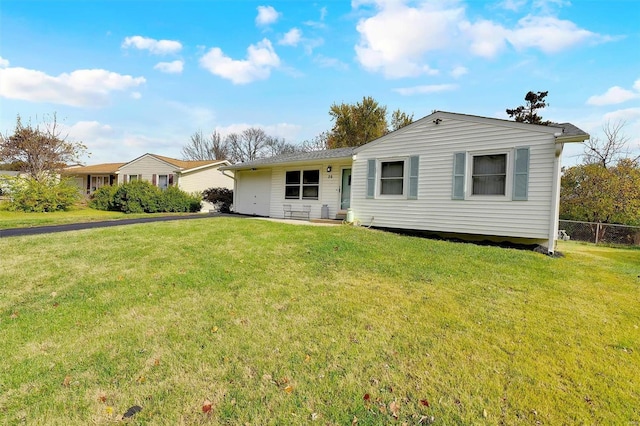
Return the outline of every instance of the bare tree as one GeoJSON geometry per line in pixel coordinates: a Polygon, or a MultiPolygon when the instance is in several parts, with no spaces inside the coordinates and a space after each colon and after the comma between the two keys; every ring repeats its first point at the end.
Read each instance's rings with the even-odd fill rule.
{"type": "Polygon", "coordinates": [[[306,152],[319,151],[328,149],[329,132],[324,131],[310,140],[305,140],[302,144],[302,151],[306,152]]]}
{"type": "Polygon", "coordinates": [[[21,171],[27,174],[36,181],[43,181],[47,179],[53,174],[59,173],[70,163],[78,162],[86,153],[87,147],[80,142],[67,141],[68,135],[62,135],[55,112],[51,117],[45,116],[41,124],[33,127],[30,122],[25,126],[22,122],[21,117],[17,115],[16,127],[12,135],[0,135],[0,161],[19,164],[21,171]]]}
{"type": "Polygon", "coordinates": [[[302,147],[285,141],[283,138],[269,137],[265,145],[265,155],[269,157],[278,155],[294,153],[302,151],[302,147]]]}
{"type": "Polygon", "coordinates": [[[612,122],[608,121],[602,127],[604,138],[592,137],[584,143],[583,161],[587,164],[598,164],[607,168],[617,163],[624,158],[629,158],[634,163],[640,161],[640,155],[634,158],[630,158],[630,151],[628,146],[629,138],[623,132],[623,128],[627,124],[623,121],[612,122]]]}
{"type": "Polygon", "coordinates": [[[267,144],[271,138],[262,129],[253,127],[247,129],[240,133],[232,133],[227,136],[226,141],[229,145],[231,154],[230,156],[233,162],[245,162],[254,160],[265,156],[267,151],[267,144]]]}
{"type": "Polygon", "coordinates": [[[204,136],[201,130],[199,130],[192,135],[189,143],[181,149],[181,154],[185,160],[219,160],[228,159],[230,155],[230,151],[229,146],[226,141],[222,139],[221,135],[215,130],[208,138],[204,136]]]}

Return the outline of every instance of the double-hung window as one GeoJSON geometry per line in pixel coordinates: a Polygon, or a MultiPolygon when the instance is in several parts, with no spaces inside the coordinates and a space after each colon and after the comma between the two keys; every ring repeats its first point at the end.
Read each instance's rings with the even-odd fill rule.
{"type": "Polygon", "coordinates": [[[287,171],[285,178],[285,199],[319,200],[319,196],[320,170],[297,170],[295,171],[287,171]]]}
{"type": "Polygon", "coordinates": [[[380,195],[404,195],[405,163],[404,159],[399,161],[380,161],[380,195]]]}
{"type": "Polygon", "coordinates": [[[507,154],[493,154],[491,155],[474,155],[472,165],[472,195],[497,195],[502,196],[506,195],[507,169],[507,154]]]}

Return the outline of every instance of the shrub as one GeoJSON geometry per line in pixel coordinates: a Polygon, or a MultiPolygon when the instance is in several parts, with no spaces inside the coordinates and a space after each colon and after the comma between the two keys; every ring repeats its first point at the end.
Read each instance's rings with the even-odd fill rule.
{"type": "Polygon", "coordinates": [[[95,191],[91,198],[90,207],[101,210],[113,210],[128,213],[184,212],[198,212],[202,206],[199,196],[190,195],[176,187],[170,187],[165,190],[161,190],[154,185],[147,181],[136,181],[110,187],[102,187],[95,191]]]}
{"type": "Polygon", "coordinates": [[[160,190],[149,182],[145,181],[134,181],[119,186],[115,191],[113,203],[115,209],[127,213],[153,213],[158,212],[158,202],[161,195],[160,190]]]}
{"type": "Polygon", "coordinates": [[[77,202],[80,198],[80,194],[78,188],[72,180],[66,179],[57,180],[51,179],[40,181],[30,177],[15,177],[7,180],[8,184],[7,191],[10,196],[9,208],[14,211],[35,212],[50,212],[66,210],[77,202]]]}
{"type": "Polygon", "coordinates": [[[226,188],[220,187],[215,188],[209,188],[204,191],[202,195],[204,200],[209,202],[215,205],[218,211],[226,213],[230,212],[231,205],[233,204],[233,190],[226,188]]]}
{"type": "Polygon", "coordinates": [[[103,210],[108,211],[119,210],[114,203],[115,194],[119,187],[119,185],[115,185],[111,186],[104,186],[99,188],[91,194],[89,203],[89,207],[98,210],[103,210]]]}
{"type": "Polygon", "coordinates": [[[174,186],[162,191],[159,208],[163,211],[168,212],[198,212],[201,208],[201,201],[199,197],[185,192],[174,186]]]}

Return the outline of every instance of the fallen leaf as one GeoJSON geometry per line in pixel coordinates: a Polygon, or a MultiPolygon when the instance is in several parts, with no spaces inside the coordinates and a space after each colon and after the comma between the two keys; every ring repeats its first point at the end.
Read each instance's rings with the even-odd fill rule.
{"type": "Polygon", "coordinates": [[[100,394],[98,397],[98,401],[102,403],[105,403],[107,399],[105,394],[100,394]]]}
{"type": "Polygon", "coordinates": [[[106,406],[108,407],[105,407],[105,412],[108,416],[112,416],[114,412],[114,408],[110,406],[106,406]]]}
{"type": "Polygon", "coordinates": [[[212,409],[212,403],[208,399],[203,402],[202,409],[203,413],[210,413],[212,409]]]}
{"type": "Polygon", "coordinates": [[[422,406],[429,407],[430,405],[428,401],[429,400],[423,399],[419,401],[422,406]]]}
{"type": "Polygon", "coordinates": [[[58,307],[59,305],[58,301],[57,303],[56,301],[54,304],[53,302],[53,307],[58,307]]]}
{"type": "Polygon", "coordinates": [[[311,359],[310,355],[308,354],[307,354],[304,361],[307,362],[309,362],[311,359]]]}
{"type": "Polygon", "coordinates": [[[370,400],[370,395],[367,393],[366,393],[363,398],[365,401],[369,402],[370,400]]]}
{"type": "Polygon", "coordinates": [[[141,384],[146,382],[146,380],[145,376],[142,375],[138,377],[137,382],[141,384]]]}
{"type": "Polygon", "coordinates": [[[318,414],[314,412],[314,413],[311,414],[311,419],[312,421],[316,421],[318,418],[318,414]]]}
{"type": "Polygon", "coordinates": [[[212,327],[211,332],[213,333],[217,333],[219,329],[217,326],[213,326],[215,327],[212,327]]]}
{"type": "Polygon", "coordinates": [[[19,314],[19,312],[15,311],[10,315],[11,320],[12,319],[14,319],[18,318],[19,314]]]}
{"type": "Polygon", "coordinates": [[[399,407],[400,409],[399,405],[396,401],[392,401],[389,405],[389,409],[391,413],[392,416],[397,419],[398,417],[399,407]]]}
{"type": "Polygon", "coordinates": [[[483,409],[483,417],[486,418],[488,417],[488,413],[486,409],[483,409]]]}
{"type": "Polygon", "coordinates": [[[154,366],[159,366],[160,364],[160,359],[156,358],[155,360],[154,358],[154,366]]]}
{"type": "Polygon", "coordinates": [[[284,391],[290,394],[291,393],[292,393],[294,389],[293,386],[289,385],[287,385],[284,389],[284,391]]]}
{"type": "Polygon", "coordinates": [[[359,421],[357,417],[355,415],[354,417],[351,424],[353,425],[351,426],[355,426],[358,422],[359,421]]]}
{"type": "Polygon", "coordinates": [[[123,419],[126,418],[132,417],[133,416],[142,410],[142,407],[138,406],[139,405],[135,405],[131,407],[123,414],[123,419]]]}
{"type": "Polygon", "coordinates": [[[71,382],[71,377],[70,375],[66,375],[64,379],[62,385],[65,387],[69,387],[69,386],[71,382]]]}

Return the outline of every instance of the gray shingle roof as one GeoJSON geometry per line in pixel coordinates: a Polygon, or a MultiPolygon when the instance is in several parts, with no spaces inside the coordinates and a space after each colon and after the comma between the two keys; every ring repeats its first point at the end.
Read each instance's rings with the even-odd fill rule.
{"type": "Polygon", "coordinates": [[[587,140],[590,134],[580,129],[576,126],[570,123],[551,123],[551,125],[555,127],[559,127],[563,129],[563,133],[561,137],[587,136],[586,137],[587,140]]]}
{"type": "Polygon", "coordinates": [[[318,151],[305,152],[301,152],[286,154],[245,162],[219,168],[222,170],[234,170],[252,168],[256,168],[264,166],[270,166],[282,164],[297,163],[319,160],[343,158],[350,158],[354,152],[355,147],[349,147],[345,148],[341,148],[318,151]]]}

